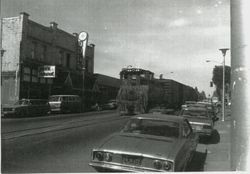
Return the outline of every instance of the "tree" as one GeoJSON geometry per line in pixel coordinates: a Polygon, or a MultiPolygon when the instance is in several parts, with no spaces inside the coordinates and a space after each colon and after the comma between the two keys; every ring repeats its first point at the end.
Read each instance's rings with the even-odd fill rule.
{"type": "MultiPolygon", "coordinates": [[[[219,96],[220,100],[222,95],[221,93],[223,85],[222,86],[223,80],[223,66],[215,66],[213,70],[213,75],[212,80],[216,87],[216,91],[219,96]]],[[[226,86],[230,86],[231,72],[231,67],[229,66],[225,66],[225,88],[225,93],[228,93],[229,91],[229,90],[226,86]]]]}

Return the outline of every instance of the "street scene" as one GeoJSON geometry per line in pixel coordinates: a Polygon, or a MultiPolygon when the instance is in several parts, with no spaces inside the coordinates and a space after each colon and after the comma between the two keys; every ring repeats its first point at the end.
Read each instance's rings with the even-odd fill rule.
{"type": "Polygon", "coordinates": [[[231,22],[229,0],[111,0],[73,0],[46,0],[42,1],[20,0],[2,0],[0,2],[1,14],[1,173],[73,173],[96,172],[188,172],[233,171],[243,169],[246,163],[238,148],[247,142],[242,136],[233,136],[248,130],[243,128],[247,123],[239,119],[238,114],[245,116],[242,98],[247,80],[240,73],[246,69],[237,67],[232,57],[230,28],[231,22]]]}

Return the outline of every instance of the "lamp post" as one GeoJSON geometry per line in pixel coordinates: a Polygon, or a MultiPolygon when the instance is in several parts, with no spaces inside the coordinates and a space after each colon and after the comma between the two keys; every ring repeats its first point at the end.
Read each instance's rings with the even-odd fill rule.
{"type": "Polygon", "coordinates": [[[218,49],[222,52],[223,56],[223,82],[222,86],[223,84],[222,88],[223,92],[222,90],[222,121],[226,120],[225,119],[225,60],[226,52],[230,49],[226,48],[221,48],[223,49],[218,49]]]}

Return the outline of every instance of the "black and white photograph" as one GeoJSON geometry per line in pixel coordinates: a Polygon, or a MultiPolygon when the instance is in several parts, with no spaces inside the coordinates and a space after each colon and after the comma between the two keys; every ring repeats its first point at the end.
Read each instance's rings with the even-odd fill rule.
{"type": "Polygon", "coordinates": [[[0,35],[1,91],[1,173],[81,173],[104,172],[225,172],[250,171],[250,153],[249,149],[250,139],[250,108],[249,59],[249,39],[247,35],[249,31],[250,6],[247,0],[0,0],[1,31],[0,35]]]}

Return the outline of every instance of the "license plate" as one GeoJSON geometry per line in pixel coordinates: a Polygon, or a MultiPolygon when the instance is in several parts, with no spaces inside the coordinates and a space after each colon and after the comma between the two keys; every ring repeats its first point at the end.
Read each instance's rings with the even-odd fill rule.
{"type": "Polygon", "coordinates": [[[141,164],[142,158],[138,157],[128,156],[122,156],[122,163],[128,165],[140,166],[141,164]]]}

